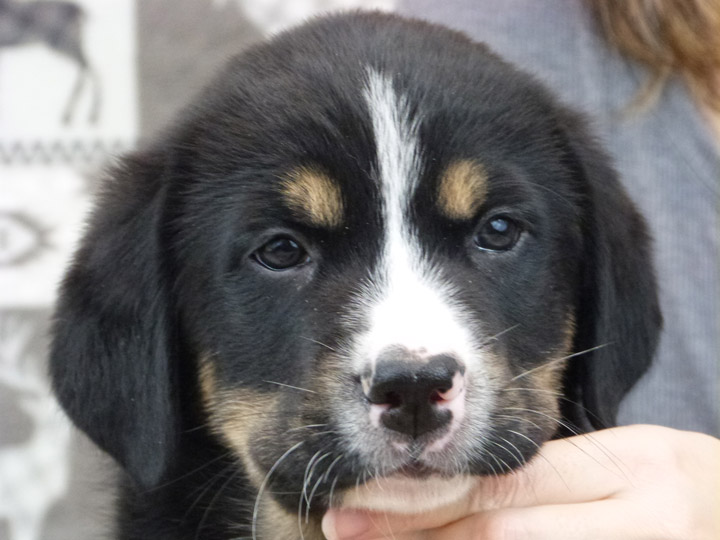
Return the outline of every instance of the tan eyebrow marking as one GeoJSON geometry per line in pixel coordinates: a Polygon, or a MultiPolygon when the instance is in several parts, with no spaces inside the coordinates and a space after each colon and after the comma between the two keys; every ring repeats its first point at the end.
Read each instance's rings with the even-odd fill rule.
{"type": "Polygon", "coordinates": [[[344,211],[344,207],[340,190],[337,184],[326,174],[314,168],[306,167],[299,167],[286,174],[281,185],[282,194],[288,206],[298,218],[306,220],[314,225],[332,228],[338,227],[342,222],[344,211]]]}
{"type": "Polygon", "coordinates": [[[441,212],[451,219],[459,220],[470,219],[474,216],[487,197],[487,187],[488,175],[483,165],[473,160],[463,159],[451,163],[442,176],[439,183],[437,203],[441,212]]]}

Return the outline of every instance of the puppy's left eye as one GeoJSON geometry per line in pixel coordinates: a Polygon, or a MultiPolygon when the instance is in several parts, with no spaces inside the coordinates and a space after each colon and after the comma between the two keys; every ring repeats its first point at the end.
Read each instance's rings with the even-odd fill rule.
{"type": "Polygon", "coordinates": [[[304,248],[292,238],[285,236],[281,236],[272,239],[252,254],[253,258],[263,266],[274,271],[279,271],[288,269],[304,263],[309,260],[309,256],[304,248]]]}
{"type": "Polygon", "coordinates": [[[522,232],[521,226],[509,217],[501,216],[494,216],[484,222],[475,235],[474,242],[480,249],[488,251],[507,251],[514,247],[519,239],[522,232]]]}

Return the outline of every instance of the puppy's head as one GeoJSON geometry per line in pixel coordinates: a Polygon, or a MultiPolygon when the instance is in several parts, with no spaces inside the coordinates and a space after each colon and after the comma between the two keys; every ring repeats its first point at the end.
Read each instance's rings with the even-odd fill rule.
{"type": "Polygon", "coordinates": [[[143,484],[154,485],[171,472],[183,450],[183,433],[198,416],[211,426],[212,436],[238,457],[252,484],[289,508],[338,504],[395,510],[419,510],[461,496],[468,476],[502,473],[523,465],[555,433],[612,425],[620,399],[645,370],[653,353],[660,321],[645,226],[581,122],[529,78],[463,36],[438,27],[387,16],[358,14],[317,21],[238,56],[177,126],[148,150],[130,157],[114,172],[61,292],[55,327],[52,368],[56,392],[75,422],[143,484]]]}

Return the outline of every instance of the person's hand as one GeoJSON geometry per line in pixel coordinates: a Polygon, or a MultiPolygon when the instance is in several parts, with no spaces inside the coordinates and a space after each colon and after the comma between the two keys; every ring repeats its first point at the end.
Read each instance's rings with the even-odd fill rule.
{"type": "Polygon", "coordinates": [[[498,478],[479,478],[472,495],[460,503],[437,511],[415,515],[390,515],[347,510],[330,510],[323,519],[323,531],[330,540],[365,540],[376,539],[419,540],[720,540],[720,440],[706,435],[653,426],[628,426],[550,442],[544,445],[539,455],[520,471],[498,478]]]}

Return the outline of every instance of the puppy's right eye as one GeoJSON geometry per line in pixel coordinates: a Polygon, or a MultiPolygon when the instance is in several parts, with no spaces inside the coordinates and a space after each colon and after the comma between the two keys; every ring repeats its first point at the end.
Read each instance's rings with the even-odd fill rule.
{"type": "Polygon", "coordinates": [[[272,239],[253,253],[252,257],[264,267],[274,271],[282,271],[305,263],[309,261],[309,256],[304,248],[292,238],[285,236],[280,236],[272,239]]]}
{"type": "Polygon", "coordinates": [[[511,219],[502,215],[494,216],[487,220],[476,233],[474,240],[477,247],[484,251],[498,252],[507,251],[513,248],[518,241],[522,233],[522,229],[518,223],[511,219]]]}

